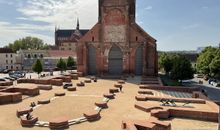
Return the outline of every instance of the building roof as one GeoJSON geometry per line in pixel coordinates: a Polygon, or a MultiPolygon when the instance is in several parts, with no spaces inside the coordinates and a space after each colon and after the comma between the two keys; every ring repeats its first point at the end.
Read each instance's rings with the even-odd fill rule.
{"type": "MultiPolygon", "coordinates": [[[[71,37],[71,35],[76,31],[73,29],[71,30],[56,30],[56,36],[59,37],[71,37]]],[[[86,34],[89,30],[87,29],[81,29],[79,30],[82,35],[82,36],[86,34]]]]}
{"type": "Polygon", "coordinates": [[[60,50],[48,50],[49,57],[57,57],[62,58],[63,57],[67,57],[71,56],[72,57],[76,57],[76,53],[72,51],[68,51],[64,50],[66,51],[60,50]]]}
{"type": "Polygon", "coordinates": [[[12,49],[8,48],[0,48],[0,53],[14,53],[12,49]]]}

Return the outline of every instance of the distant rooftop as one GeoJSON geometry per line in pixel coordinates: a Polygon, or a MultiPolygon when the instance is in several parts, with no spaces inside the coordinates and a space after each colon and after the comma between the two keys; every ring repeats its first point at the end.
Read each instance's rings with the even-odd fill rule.
{"type": "MultiPolygon", "coordinates": [[[[71,36],[75,31],[75,29],[69,30],[62,29],[58,29],[57,31],[56,29],[56,33],[57,37],[71,37],[71,36]]],[[[89,30],[87,29],[81,29],[79,30],[83,37],[89,30]]]]}
{"type": "Polygon", "coordinates": [[[0,48],[0,53],[14,53],[12,49],[8,48],[0,48]]]}

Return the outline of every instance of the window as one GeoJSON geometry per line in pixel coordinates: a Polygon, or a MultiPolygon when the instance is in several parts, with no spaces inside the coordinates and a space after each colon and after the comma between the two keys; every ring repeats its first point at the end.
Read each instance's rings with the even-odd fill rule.
{"type": "Polygon", "coordinates": [[[12,53],[11,55],[11,59],[13,57],[12,53]]]}
{"type": "Polygon", "coordinates": [[[13,64],[13,60],[11,60],[11,64],[13,64]]]}
{"type": "Polygon", "coordinates": [[[37,54],[35,54],[34,57],[37,58],[37,54]]]}
{"type": "Polygon", "coordinates": [[[92,41],[94,41],[94,37],[92,37],[92,41]]]}
{"type": "Polygon", "coordinates": [[[18,70],[18,67],[16,67],[16,70],[18,70]]]}
{"type": "Polygon", "coordinates": [[[72,50],[70,47],[69,50],[72,50]]]}
{"type": "Polygon", "coordinates": [[[12,71],[13,70],[13,66],[11,66],[12,71]]]}
{"type": "Polygon", "coordinates": [[[31,58],[31,56],[32,55],[28,54],[28,58],[31,58]]]}
{"type": "Polygon", "coordinates": [[[6,60],[6,64],[8,64],[8,60],[6,60]]]}
{"type": "Polygon", "coordinates": [[[6,69],[8,69],[8,66],[6,66],[6,69]]]}
{"type": "Polygon", "coordinates": [[[136,35],[136,41],[138,41],[138,37],[136,35]]]}
{"type": "Polygon", "coordinates": [[[6,56],[7,57],[8,57],[7,53],[6,56]]]}

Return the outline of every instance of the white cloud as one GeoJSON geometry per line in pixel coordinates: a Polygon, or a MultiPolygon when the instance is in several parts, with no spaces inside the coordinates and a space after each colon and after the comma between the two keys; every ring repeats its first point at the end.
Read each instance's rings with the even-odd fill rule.
{"type": "Polygon", "coordinates": [[[147,10],[152,10],[154,8],[152,6],[148,6],[143,9],[147,10]]]}
{"type": "Polygon", "coordinates": [[[20,24],[14,25],[8,22],[1,22],[0,20],[0,28],[1,32],[0,33],[0,37],[1,41],[0,46],[4,46],[8,44],[6,43],[13,42],[13,41],[27,36],[31,36],[38,37],[44,40],[46,43],[51,44],[53,44],[50,42],[53,42],[53,38],[49,36],[44,35],[37,33],[35,33],[35,31],[44,30],[50,30],[52,29],[48,26],[41,26],[35,25],[35,26],[27,24],[20,24]]]}
{"type": "Polygon", "coordinates": [[[201,25],[197,23],[188,25],[182,27],[183,30],[187,30],[197,28],[201,25]]]}
{"type": "Polygon", "coordinates": [[[56,25],[60,26],[64,28],[74,28],[75,26],[77,17],[81,18],[80,19],[80,23],[82,28],[91,28],[97,21],[97,17],[98,17],[97,13],[98,1],[96,0],[28,0],[26,5],[18,8],[17,10],[22,13],[24,17],[21,18],[26,19],[27,19],[31,21],[36,21],[45,22],[55,26],[56,25]]]}
{"type": "MultiPolygon", "coordinates": [[[[8,43],[20,38],[27,36],[36,36],[42,39],[48,43],[54,44],[54,27],[59,26],[62,30],[62,28],[67,29],[76,28],[76,20],[78,16],[80,20],[80,28],[85,28],[89,29],[97,22],[98,16],[98,0],[29,0],[23,1],[19,0],[15,0],[6,4],[13,4],[17,7],[16,11],[22,15],[16,18],[18,20],[23,20],[23,24],[12,24],[9,22],[0,22],[0,35],[1,41],[0,45],[3,46],[8,43]],[[38,31],[44,31],[50,35],[50,36],[43,35],[38,31]],[[43,26],[36,24],[36,22],[42,22],[47,24],[43,26]],[[27,20],[29,24],[26,24],[27,20]],[[34,24],[30,24],[31,21],[34,24]]],[[[0,0],[0,3],[5,2],[4,0],[0,0]]]]}

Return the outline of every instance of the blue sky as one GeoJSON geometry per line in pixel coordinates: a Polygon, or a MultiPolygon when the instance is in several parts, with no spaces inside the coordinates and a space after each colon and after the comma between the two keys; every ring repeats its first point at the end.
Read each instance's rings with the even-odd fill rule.
{"type": "MultiPolygon", "coordinates": [[[[137,16],[136,20],[145,31],[158,40],[158,50],[168,51],[171,50],[194,50],[198,47],[213,45],[211,46],[217,46],[220,41],[220,0],[137,0],[137,10],[136,12],[137,16]]],[[[0,46],[8,45],[6,44],[17,39],[27,36],[35,36],[41,38],[46,42],[50,44],[54,44],[54,32],[55,24],[61,28],[75,28],[77,16],[78,18],[79,16],[81,28],[91,28],[97,21],[97,0],[0,0],[0,46]]]]}

